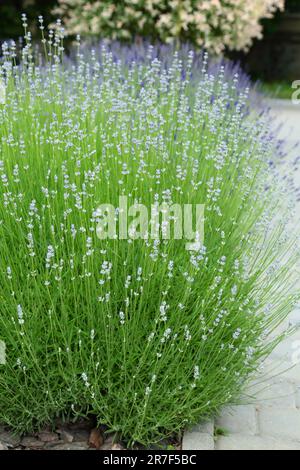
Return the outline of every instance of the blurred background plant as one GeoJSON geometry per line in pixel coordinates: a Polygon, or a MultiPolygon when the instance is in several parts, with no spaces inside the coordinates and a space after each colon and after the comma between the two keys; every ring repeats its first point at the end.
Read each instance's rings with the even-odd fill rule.
{"type": "Polygon", "coordinates": [[[292,12],[300,12],[300,4],[299,0],[286,0],[286,7],[287,11],[292,12]]]}
{"type": "Polygon", "coordinates": [[[130,40],[139,36],[166,42],[178,41],[187,42],[199,47],[203,47],[218,54],[226,49],[235,50],[243,50],[249,48],[254,37],[262,37],[262,30],[261,19],[272,17],[277,9],[284,10],[284,0],[210,0],[125,0],[121,2],[114,2],[110,0],[96,0],[92,1],[80,0],[58,0],[59,7],[54,10],[56,14],[63,17],[67,32],[71,34],[95,35],[122,40],[130,40]]]}

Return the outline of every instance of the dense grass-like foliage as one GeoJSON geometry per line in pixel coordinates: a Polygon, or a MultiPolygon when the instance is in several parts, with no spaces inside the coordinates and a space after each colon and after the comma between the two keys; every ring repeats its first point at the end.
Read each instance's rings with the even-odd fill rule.
{"type": "Polygon", "coordinates": [[[156,58],[150,46],[142,62],[119,60],[103,46],[99,59],[92,51],[88,60],[84,59],[79,46],[76,63],[65,62],[60,36],[57,32],[51,43],[44,42],[46,61],[33,56],[29,35],[20,64],[13,49],[5,46],[1,72],[6,98],[0,109],[0,298],[1,304],[0,337],[6,344],[7,364],[0,366],[0,421],[22,432],[53,422],[58,418],[93,413],[99,422],[116,431],[131,444],[139,442],[147,444],[218,412],[223,405],[239,398],[245,384],[280,338],[271,339],[272,332],[293,307],[298,294],[293,287],[292,272],[298,256],[294,239],[286,234],[282,213],[291,214],[289,191],[279,177],[273,160],[276,148],[268,130],[266,116],[249,108],[248,89],[240,88],[238,75],[226,76],[222,66],[212,74],[207,72],[206,55],[200,65],[191,51],[182,61],[176,52],[167,65],[156,58]],[[101,240],[97,237],[98,205],[109,202],[117,208],[120,195],[126,195],[131,203],[205,204],[205,242],[197,252],[186,251],[185,240],[127,239],[101,240]]]}

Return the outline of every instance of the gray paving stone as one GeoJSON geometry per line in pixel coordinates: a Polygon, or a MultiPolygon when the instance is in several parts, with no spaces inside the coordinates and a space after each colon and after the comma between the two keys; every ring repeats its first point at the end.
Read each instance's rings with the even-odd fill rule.
{"type": "Polygon", "coordinates": [[[296,406],[295,386],[291,383],[283,379],[281,381],[268,383],[263,390],[257,393],[257,403],[260,408],[268,408],[272,407],[283,408],[295,408],[296,406]]]}
{"type": "MultiPolygon", "coordinates": [[[[83,445],[85,444],[75,443],[61,443],[54,446],[51,446],[51,450],[87,450],[88,448],[88,446],[83,445]]],[[[93,449],[88,449],[91,450],[93,449]]]]}
{"type": "Polygon", "coordinates": [[[200,433],[209,434],[212,436],[214,435],[214,422],[211,420],[212,421],[204,422],[194,425],[191,429],[187,430],[191,432],[196,432],[200,433]]]}
{"type": "Polygon", "coordinates": [[[288,320],[290,326],[299,327],[300,327],[300,309],[298,308],[295,310],[289,315],[288,320]]]}
{"type": "Polygon", "coordinates": [[[26,436],[24,437],[23,437],[20,444],[24,447],[32,449],[39,449],[44,447],[45,443],[33,436],[26,436]]]}
{"type": "Polygon", "coordinates": [[[182,444],[182,450],[214,450],[214,439],[212,435],[211,434],[195,432],[189,432],[189,431],[184,433],[182,444]]]}
{"type": "Polygon", "coordinates": [[[287,409],[273,407],[269,409],[261,409],[258,414],[258,416],[260,435],[263,437],[268,436],[277,437],[287,441],[289,439],[297,441],[300,445],[300,409],[293,409],[285,408],[287,409]]]}
{"type": "Polygon", "coordinates": [[[297,385],[295,388],[295,395],[296,407],[300,409],[300,385],[297,385]]]}
{"type": "Polygon", "coordinates": [[[8,450],[8,447],[4,444],[0,442],[0,451],[3,450],[8,450]]]}
{"type": "Polygon", "coordinates": [[[21,437],[17,435],[15,435],[11,432],[5,429],[5,427],[1,426],[0,427],[0,442],[6,446],[9,447],[15,447],[19,445],[21,440],[21,437]]]}
{"type": "Polygon", "coordinates": [[[272,110],[271,112],[275,119],[278,124],[285,124],[279,129],[278,138],[288,140],[289,143],[298,142],[300,133],[299,112],[299,108],[290,103],[286,103],[287,99],[282,105],[279,101],[270,100],[269,104],[272,110]]]}
{"type": "MultiPolygon", "coordinates": [[[[262,384],[262,375],[258,376],[257,384],[252,384],[246,394],[256,398],[251,401],[252,405],[235,407],[224,410],[221,417],[216,420],[216,425],[232,433],[227,436],[220,436],[216,444],[216,449],[232,450],[300,450],[300,328],[292,337],[288,337],[278,345],[267,361],[263,374],[264,380],[262,384]]],[[[300,106],[296,107],[289,102],[285,101],[271,100],[269,104],[276,123],[283,123],[277,137],[287,140],[287,148],[289,155],[287,162],[281,166],[281,173],[289,171],[288,164],[299,153],[299,149],[291,150],[293,145],[300,140],[300,106]]],[[[298,305],[285,321],[273,332],[272,337],[282,333],[290,326],[300,327],[300,305],[298,305]]],[[[300,185],[300,170],[294,176],[295,185],[300,185]]],[[[198,431],[202,431],[207,429],[199,427],[198,431]]],[[[194,439],[197,433],[190,433],[194,439]]],[[[194,427],[195,432],[198,427],[194,427]]]]}
{"type": "Polygon", "coordinates": [[[219,438],[216,444],[216,450],[300,450],[300,443],[292,441],[287,441],[270,437],[253,436],[238,434],[240,435],[223,436],[219,438]]]}
{"type": "MultiPolygon", "coordinates": [[[[266,376],[280,378],[288,381],[292,381],[293,383],[300,384],[300,363],[293,363],[292,359],[290,361],[279,359],[281,358],[272,359],[268,358],[265,362],[265,367],[264,372],[266,376]]],[[[299,359],[296,354],[293,359],[299,359]]]]}
{"type": "Polygon", "coordinates": [[[216,426],[217,426],[231,433],[243,433],[247,434],[252,435],[256,434],[257,430],[256,417],[256,410],[254,405],[240,405],[236,406],[230,407],[224,409],[220,417],[216,418],[216,426]]]}
{"type": "Polygon", "coordinates": [[[291,362],[285,362],[287,363],[283,363],[284,371],[282,375],[282,377],[285,377],[286,379],[291,381],[295,383],[296,384],[300,384],[300,363],[296,364],[294,364],[291,362]]]}

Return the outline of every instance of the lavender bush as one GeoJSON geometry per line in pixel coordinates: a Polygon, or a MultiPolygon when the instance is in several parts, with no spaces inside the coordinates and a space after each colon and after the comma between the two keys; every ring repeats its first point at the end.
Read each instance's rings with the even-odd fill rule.
{"type": "Polygon", "coordinates": [[[136,442],[147,445],[218,412],[222,406],[239,399],[245,385],[280,338],[272,333],[290,311],[298,297],[293,281],[293,268],[299,257],[294,237],[286,233],[286,217],[292,216],[291,206],[293,198],[273,163],[276,146],[268,132],[267,117],[249,108],[248,89],[239,85],[239,76],[231,75],[221,66],[213,73],[207,69],[207,56],[196,59],[191,50],[182,62],[177,52],[168,63],[156,57],[150,46],[143,61],[127,60],[102,47],[99,58],[94,51],[85,60],[79,45],[75,64],[63,57],[62,35],[59,28],[56,33],[43,41],[45,62],[33,54],[28,32],[20,64],[13,45],[4,44],[0,78],[6,95],[0,106],[0,174],[1,300],[0,337],[6,344],[6,365],[0,366],[0,421],[23,433],[55,422],[57,417],[74,418],[91,413],[110,431],[116,431],[131,445],[136,442]],[[131,203],[205,204],[205,241],[195,252],[186,251],[186,240],[128,239],[100,240],[97,235],[98,205],[108,202],[118,208],[119,195],[127,196],[131,203]]]}

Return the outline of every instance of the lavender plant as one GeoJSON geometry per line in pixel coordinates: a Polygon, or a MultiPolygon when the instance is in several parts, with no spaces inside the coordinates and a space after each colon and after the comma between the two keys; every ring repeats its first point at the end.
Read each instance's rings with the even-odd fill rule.
{"type": "Polygon", "coordinates": [[[103,46],[99,57],[93,52],[85,60],[78,43],[77,61],[71,65],[63,56],[62,33],[59,28],[43,41],[45,61],[34,55],[29,32],[19,63],[14,45],[4,44],[1,74],[6,97],[0,106],[0,189],[1,289],[0,339],[6,342],[6,364],[0,366],[0,421],[23,433],[55,422],[57,417],[68,419],[91,414],[111,431],[116,431],[131,445],[136,442],[147,445],[218,412],[222,406],[240,399],[245,385],[281,337],[273,333],[290,311],[298,297],[293,278],[293,269],[299,258],[294,236],[286,232],[286,218],[292,215],[293,198],[273,163],[276,146],[268,129],[268,117],[252,108],[249,114],[249,89],[240,87],[238,75],[226,76],[223,65],[213,74],[207,70],[207,55],[200,64],[191,50],[183,63],[176,52],[168,65],[154,56],[154,51],[150,46],[142,62],[117,58],[103,46]],[[105,202],[114,205],[117,215],[119,195],[127,196],[130,203],[205,204],[205,241],[196,252],[187,252],[184,240],[118,238],[101,240],[97,237],[98,207],[105,202]]]}

